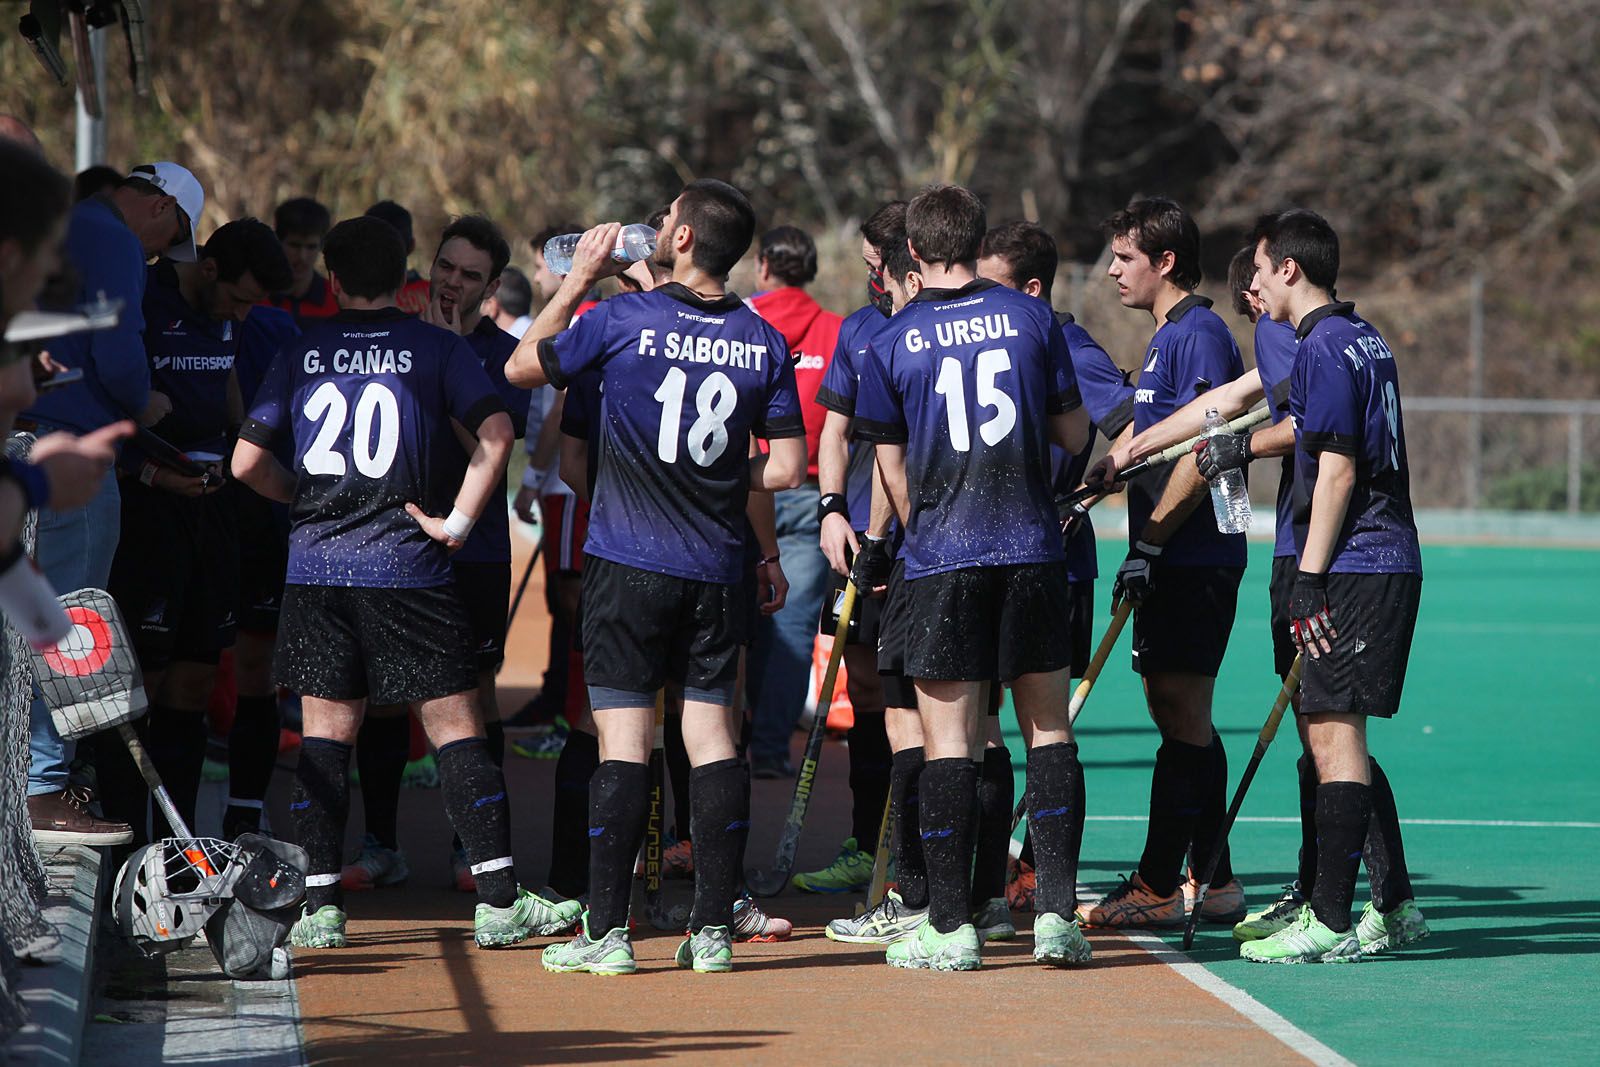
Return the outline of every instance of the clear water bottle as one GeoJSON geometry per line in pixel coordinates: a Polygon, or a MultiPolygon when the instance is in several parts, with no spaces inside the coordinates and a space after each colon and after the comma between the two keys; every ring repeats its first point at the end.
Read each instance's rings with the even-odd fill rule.
{"type": "MultiPolygon", "coordinates": [[[[1234,468],[1220,474],[1210,481],[1210,493],[1218,530],[1226,534],[1244,533],[1248,530],[1252,515],[1252,508],[1248,493],[1246,471],[1242,468],[1234,468]]],[[[1213,407],[1206,410],[1206,437],[1228,432],[1226,422],[1213,407]]]]}
{"type": "MultiPolygon", "coordinates": [[[[618,262],[629,263],[647,259],[655,252],[657,232],[646,224],[635,223],[624,226],[619,235],[611,257],[618,262]]],[[[556,236],[547,241],[543,249],[543,254],[547,267],[555,274],[565,276],[571,272],[574,253],[582,234],[576,233],[556,236]]]]}

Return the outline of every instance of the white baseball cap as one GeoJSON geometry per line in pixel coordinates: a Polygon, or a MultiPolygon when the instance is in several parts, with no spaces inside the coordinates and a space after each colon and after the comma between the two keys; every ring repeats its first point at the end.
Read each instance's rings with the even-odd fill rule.
{"type": "Polygon", "coordinates": [[[204,192],[199,182],[188,169],[176,163],[166,161],[135,166],[128,177],[144,180],[175,198],[178,206],[188,218],[188,243],[166,250],[163,254],[175,261],[196,262],[198,257],[195,233],[199,223],[204,203],[204,192]]]}

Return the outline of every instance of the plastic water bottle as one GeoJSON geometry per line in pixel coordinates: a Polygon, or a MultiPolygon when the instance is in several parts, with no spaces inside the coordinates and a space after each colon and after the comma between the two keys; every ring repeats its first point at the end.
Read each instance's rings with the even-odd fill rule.
{"type": "MultiPolygon", "coordinates": [[[[1246,472],[1243,468],[1234,468],[1220,474],[1210,481],[1210,493],[1218,530],[1226,534],[1245,533],[1248,529],[1253,515],[1247,487],[1246,472]]],[[[1226,420],[1221,418],[1217,409],[1208,408],[1206,412],[1206,437],[1228,432],[1226,420]]]]}
{"type": "MultiPolygon", "coordinates": [[[[646,224],[636,223],[623,226],[611,256],[617,262],[629,263],[647,259],[655,252],[657,232],[646,224]]],[[[574,254],[582,233],[554,236],[544,245],[543,254],[546,265],[552,273],[563,276],[569,274],[572,268],[574,254]]]]}

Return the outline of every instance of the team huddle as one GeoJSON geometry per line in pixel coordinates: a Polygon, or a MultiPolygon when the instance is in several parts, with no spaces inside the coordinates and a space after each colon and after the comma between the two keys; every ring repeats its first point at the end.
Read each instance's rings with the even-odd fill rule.
{"type": "MultiPolygon", "coordinates": [[[[1422,583],[1394,358],[1376,329],[1335,298],[1339,240],[1323,218],[1301,209],[1263,217],[1229,273],[1234,308],[1254,324],[1256,363],[1249,371],[1227,326],[1200,295],[1199,229],[1177,203],[1143,199],[1105,223],[1123,306],[1150,314],[1157,327],[1133,383],[1080,324],[1050,308],[1056,243],[1034,223],[989,227],[982,202],[955,185],[884,205],[862,225],[870,302],[842,322],[832,354],[802,394],[786,337],[726,284],[757,233],[748,198],[722,181],[695,180],[658,215],[653,257],[633,266],[614,258],[622,227],[610,223],[583,234],[565,277],[517,338],[481,312],[509,260],[509,245],[488,220],[469,215],[445,229],[420,314],[402,310],[407,246],[394,226],[373,216],[339,222],[320,244],[334,314],[271,333],[240,366],[243,418],[230,469],[261,503],[234,536],[264,554],[287,522],[270,680],[302,695],[303,737],[290,814],[310,861],[306,907],[290,938],[298,948],[344,947],[343,848],[353,753],[404,746],[408,707],[431,741],[483,948],[572,933],[542,950],[546,970],[614,974],[635,970],[628,906],[652,798],[648,767],[666,705],[686,751],[694,899],[676,964],[701,973],[731,970],[734,943],[788,935],[744,890],[751,773],[739,735],[746,645],[783,598],[771,498],[813,483],[821,552],[833,571],[819,626],[834,632],[836,593],[857,589],[845,658],[862,738],[850,737],[857,827],[893,823],[893,888],[866,914],[829,923],[829,938],[884,946],[892,966],[976,970],[985,940],[1016,936],[1006,897],[1034,908],[1034,958],[1058,966],[1091,961],[1085,928],[1172,927],[1189,917],[1233,924],[1244,958],[1262,962],[1348,961],[1426,936],[1409,884],[1392,790],[1366,746],[1366,719],[1397,713],[1422,583]],[[503,736],[489,714],[511,576],[505,469],[540,386],[559,392],[560,476],[588,509],[576,627],[590,736],[558,770],[556,888],[526,889],[513,869],[503,736]],[[1282,460],[1270,597],[1277,672],[1297,676],[1303,838],[1297,883],[1254,912],[1217,841],[1226,809],[1227,763],[1210,711],[1246,565],[1245,535],[1220,532],[1207,482],[1271,456],[1282,460]],[[1212,434],[1177,461],[1127,481],[1130,546],[1112,601],[1132,605],[1133,657],[1157,732],[1146,844],[1133,875],[1097,902],[1077,899],[1087,785],[1069,714],[1069,681],[1087,671],[1097,572],[1087,508],[1065,515],[1057,500],[1087,485],[1094,498],[1123,489],[1119,472],[1267,399],[1272,423],[1250,434],[1212,434]],[[1014,778],[995,715],[1007,687],[1027,745],[1024,855],[1008,870],[1014,778]],[[1351,921],[1357,871],[1365,859],[1374,899],[1351,921]],[[617,275],[622,293],[593,304],[597,284],[617,275]],[[1095,433],[1111,450],[1089,469],[1095,433]]],[[[230,831],[255,825],[270,763],[229,810],[230,831]]],[[[368,833],[393,850],[394,816],[368,807],[368,833]]],[[[361,765],[363,790],[390,780],[378,761],[361,765]]],[[[219,521],[198,501],[185,522],[219,521]]]]}

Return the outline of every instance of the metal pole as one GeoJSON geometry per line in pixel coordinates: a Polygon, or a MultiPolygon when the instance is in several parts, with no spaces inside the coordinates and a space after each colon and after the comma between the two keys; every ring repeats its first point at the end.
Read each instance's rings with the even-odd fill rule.
{"type": "Polygon", "coordinates": [[[105,54],[107,45],[107,35],[111,27],[91,28],[88,32],[94,67],[94,76],[101,105],[102,118],[96,119],[89,115],[85,109],[81,92],[76,95],[76,170],[80,172],[91,166],[103,163],[106,158],[106,122],[104,117],[109,108],[106,86],[105,54]]]}
{"type": "MultiPolygon", "coordinates": [[[[1473,275],[1470,285],[1469,332],[1468,341],[1470,396],[1475,400],[1482,398],[1484,389],[1484,320],[1483,307],[1484,277],[1480,270],[1473,275]]],[[[1483,456],[1482,413],[1475,406],[1470,413],[1468,421],[1469,442],[1466,478],[1468,508],[1475,510],[1480,506],[1480,481],[1483,456]]]]}
{"type": "Polygon", "coordinates": [[[1569,514],[1579,514],[1581,500],[1582,460],[1582,415],[1576,411],[1569,416],[1568,449],[1567,510],[1569,514]]]}

